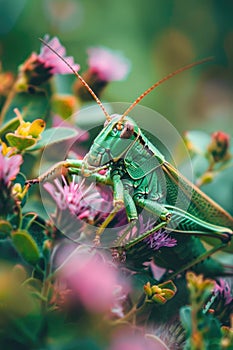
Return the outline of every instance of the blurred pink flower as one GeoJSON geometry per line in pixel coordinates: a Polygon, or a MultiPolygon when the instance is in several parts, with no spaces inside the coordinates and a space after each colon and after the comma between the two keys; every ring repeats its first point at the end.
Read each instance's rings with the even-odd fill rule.
{"type": "MultiPolygon", "coordinates": [[[[44,68],[49,68],[51,73],[54,74],[73,74],[73,73],[69,67],[62,61],[60,57],[58,57],[55,53],[51,51],[49,47],[42,45],[40,52],[38,56],[40,60],[44,63],[44,68]]],[[[80,65],[74,63],[74,61],[73,57],[69,56],[65,56],[66,54],[66,50],[64,46],[62,46],[58,38],[54,37],[50,40],[48,35],[45,35],[44,40],[59,54],[72,66],[75,71],[77,71],[80,69],[80,65]]]]}
{"type": "Polygon", "coordinates": [[[0,146],[0,183],[5,184],[3,185],[9,186],[10,182],[15,179],[15,178],[19,172],[20,168],[21,163],[22,165],[23,160],[21,155],[13,155],[11,156],[9,152],[4,156],[2,152],[2,146],[0,146]]]}
{"type": "Polygon", "coordinates": [[[120,300],[125,301],[125,290],[119,286],[120,282],[118,273],[114,266],[102,258],[98,255],[84,254],[80,254],[69,260],[71,261],[65,265],[63,272],[63,276],[68,280],[68,284],[81,302],[90,312],[98,313],[107,312],[115,314],[116,309],[116,305],[118,305],[117,311],[121,310],[119,316],[123,315],[122,310],[119,309],[119,304],[120,300]]]}
{"type": "Polygon", "coordinates": [[[132,331],[130,332],[126,332],[125,335],[122,331],[122,334],[118,333],[116,337],[115,336],[113,340],[109,350],[169,350],[167,346],[159,338],[152,335],[150,335],[144,334],[143,330],[138,329],[136,333],[132,331]]]}
{"type": "Polygon", "coordinates": [[[123,56],[120,52],[115,51],[102,47],[94,47],[88,49],[88,62],[90,71],[98,76],[101,80],[109,82],[110,81],[115,81],[125,79],[130,69],[130,63],[128,59],[123,56]]]}

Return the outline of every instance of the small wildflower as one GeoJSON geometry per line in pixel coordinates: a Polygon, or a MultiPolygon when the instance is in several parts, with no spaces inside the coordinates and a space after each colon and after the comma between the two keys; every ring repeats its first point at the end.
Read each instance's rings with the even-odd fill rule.
{"type": "Polygon", "coordinates": [[[11,147],[14,147],[20,151],[24,151],[25,149],[29,148],[35,144],[41,137],[41,134],[44,130],[46,125],[45,121],[41,119],[37,119],[32,122],[25,122],[23,119],[21,114],[17,108],[15,108],[14,111],[18,117],[20,122],[20,124],[14,133],[7,133],[6,138],[11,147]]]}
{"type": "Polygon", "coordinates": [[[144,239],[144,242],[149,245],[150,248],[154,250],[158,250],[162,247],[174,247],[177,243],[176,239],[170,237],[168,233],[167,234],[165,230],[160,229],[160,230],[152,234],[148,237],[144,239]]]}
{"type": "Polygon", "coordinates": [[[164,304],[174,296],[177,290],[175,284],[170,280],[163,283],[157,285],[153,285],[151,286],[150,282],[146,282],[148,283],[144,286],[144,291],[147,297],[147,301],[150,302],[154,302],[160,304],[164,304]]]}
{"type": "Polygon", "coordinates": [[[219,295],[224,301],[225,305],[232,303],[233,299],[233,294],[232,294],[230,286],[227,281],[221,278],[218,282],[215,283],[214,292],[215,295],[219,295]]]}
{"type": "MultiPolygon", "coordinates": [[[[55,74],[73,74],[72,70],[52,51],[46,46],[42,44],[42,46],[39,54],[33,53],[31,55],[24,63],[20,68],[20,78],[17,85],[22,87],[26,84],[35,85],[37,86],[45,82],[55,74]]],[[[48,34],[43,39],[57,52],[77,71],[81,68],[79,65],[74,63],[74,60],[72,56],[66,57],[66,51],[59,41],[60,40],[56,37],[51,38],[50,40],[48,34]]]]}
{"type": "Polygon", "coordinates": [[[210,300],[208,307],[209,311],[213,311],[214,315],[225,325],[230,325],[230,316],[233,312],[233,294],[231,290],[231,288],[227,281],[221,278],[219,281],[215,282],[215,285],[213,290],[213,294],[210,300]]]}
{"type": "Polygon", "coordinates": [[[124,330],[124,329],[119,332],[114,336],[110,345],[110,350],[165,350],[169,350],[165,343],[157,337],[151,334],[147,334],[144,330],[139,328],[136,333],[130,330],[124,330]]]}
{"type": "Polygon", "coordinates": [[[187,285],[190,292],[190,296],[191,300],[196,301],[197,301],[198,304],[200,308],[201,308],[206,301],[207,299],[210,295],[215,283],[213,280],[205,278],[204,277],[203,275],[196,275],[195,273],[191,272],[187,272],[186,277],[187,281],[187,285]]]}
{"type": "Polygon", "coordinates": [[[21,155],[12,155],[12,152],[8,152],[7,154],[3,154],[3,150],[6,148],[2,145],[0,145],[0,179],[1,187],[4,186],[8,187],[11,183],[16,177],[19,172],[21,164],[22,164],[23,160],[21,155]]]}
{"type": "Polygon", "coordinates": [[[208,147],[208,152],[212,155],[214,162],[224,161],[228,159],[230,157],[229,150],[230,138],[229,134],[225,133],[221,131],[216,131],[218,132],[214,132],[211,137],[211,142],[208,147]]]}
{"type": "Polygon", "coordinates": [[[76,179],[74,175],[72,182],[68,183],[62,175],[62,183],[57,179],[54,180],[54,184],[50,183],[44,184],[44,188],[51,196],[55,202],[57,207],[56,213],[53,217],[56,226],[66,235],[76,240],[81,235],[84,223],[87,223],[91,225],[97,225],[104,221],[110,211],[110,205],[101,196],[99,192],[93,183],[90,185],[86,185],[84,179],[80,182],[75,182],[76,179]]]}
{"type": "MultiPolygon", "coordinates": [[[[83,77],[88,84],[95,92],[99,96],[108,83],[112,81],[116,81],[123,80],[127,75],[130,69],[130,64],[129,60],[125,58],[122,54],[103,47],[94,47],[88,49],[88,69],[83,73],[83,77]]],[[[74,86],[74,90],[76,95],[82,100],[91,100],[92,98],[87,90],[83,86],[80,81],[77,80],[74,86]]]]}
{"type": "Polygon", "coordinates": [[[107,82],[120,80],[125,79],[129,71],[130,67],[129,60],[125,58],[122,54],[116,51],[113,51],[104,47],[94,47],[88,49],[88,63],[90,71],[98,76],[100,80],[107,81],[107,82]]]}
{"type": "MultiPolygon", "coordinates": [[[[51,74],[73,74],[69,67],[56,55],[51,51],[49,47],[42,45],[40,52],[38,56],[39,60],[44,63],[44,67],[48,69],[49,69],[51,74]]],[[[57,37],[53,37],[53,38],[49,40],[49,36],[47,34],[44,38],[44,39],[57,53],[61,55],[68,64],[76,71],[80,69],[79,65],[74,63],[74,59],[70,56],[66,57],[66,50],[64,46],[62,46],[58,38],[57,37]]]]}
{"type": "MultiPolygon", "coordinates": [[[[167,247],[172,247],[176,245],[177,243],[176,239],[172,238],[167,234],[165,230],[158,230],[157,232],[153,232],[147,237],[143,240],[143,243],[149,246],[150,248],[154,250],[158,250],[162,247],[166,246],[167,247]]],[[[138,223],[139,223],[138,227],[134,226],[128,236],[126,236],[124,242],[127,243],[127,240],[128,241],[141,236],[142,235],[146,232],[152,230],[155,225],[155,224],[153,220],[144,219],[142,215],[139,215],[139,218],[138,223]]],[[[122,234],[120,233],[119,237],[122,234]]]]}
{"type": "Polygon", "coordinates": [[[78,299],[90,312],[97,313],[108,312],[114,314],[114,307],[115,309],[115,314],[123,315],[123,311],[119,309],[119,303],[121,299],[122,303],[125,299],[123,290],[119,288],[119,277],[116,268],[104,258],[96,253],[95,255],[85,252],[85,254],[81,253],[78,254],[67,263],[64,268],[63,275],[68,282],[68,286],[72,289],[78,299]],[[116,305],[118,306],[116,311],[116,305]]]}
{"type": "Polygon", "coordinates": [[[4,142],[0,146],[0,189],[1,187],[0,196],[0,218],[7,218],[8,214],[12,214],[14,210],[16,204],[16,200],[14,198],[12,194],[12,189],[13,185],[12,182],[16,177],[19,173],[20,167],[23,162],[22,156],[17,154],[16,156],[14,153],[14,149],[4,146],[4,142]],[[9,151],[6,153],[4,152],[9,151]]]}
{"type": "Polygon", "coordinates": [[[50,194],[56,202],[60,210],[70,209],[68,210],[79,219],[89,218],[93,215],[91,213],[95,206],[91,207],[91,203],[95,202],[96,199],[97,209],[99,206],[99,201],[101,201],[99,196],[97,192],[93,191],[93,184],[86,188],[83,181],[80,183],[75,183],[75,177],[73,177],[73,181],[71,183],[67,183],[66,178],[62,177],[64,185],[63,187],[57,178],[54,182],[55,186],[49,183],[45,183],[44,187],[50,194]]]}

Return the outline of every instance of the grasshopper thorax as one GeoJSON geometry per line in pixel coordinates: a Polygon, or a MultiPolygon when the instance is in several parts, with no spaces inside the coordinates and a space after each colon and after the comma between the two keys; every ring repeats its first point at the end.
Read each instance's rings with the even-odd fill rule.
{"type": "Polygon", "coordinates": [[[113,114],[110,119],[105,122],[103,130],[99,134],[95,139],[92,146],[89,151],[84,160],[87,168],[100,167],[110,163],[111,162],[116,162],[120,159],[124,157],[129,150],[135,143],[141,133],[139,128],[133,119],[132,119],[127,116],[122,120],[122,115],[113,114]]]}

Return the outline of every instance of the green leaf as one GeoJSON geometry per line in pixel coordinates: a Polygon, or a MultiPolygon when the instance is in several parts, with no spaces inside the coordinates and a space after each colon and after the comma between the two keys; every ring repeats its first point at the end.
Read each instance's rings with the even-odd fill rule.
{"type": "Polygon", "coordinates": [[[168,289],[174,292],[174,294],[177,290],[176,286],[175,285],[172,280],[168,280],[168,281],[158,284],[158,287],[162,289],[168,289]]]}
{"type": "Polygon", "coordinates": [[[29,264],[36,265],[40,258],[40,254],[39,249],[35,241],[32,237],[28,232],[27,230],[18,230],[13,232],[12,233],[12,240],[14,245],[25,261],[29,263],[29,264]]]}
{"type": "Polygon", "coordinates": [[[49,105],[48,104],[48,96],[46,91],[41,89],[39,90],[35,89],[32,93],[28,92],[18,92],[14,97],[11,103],[4,116],[4,123],[7,123],[13,118],[11,117],[15,115],[14,110],[16,108],[23,112],[23,120],[31,122],[37,118],[41,118],[45,119],[48,114],[49,105]]]}
{"type": "Polygon", "coordinates": [[[19,135],[16,135],[12,133],[8,133],[6,136],[6,138],[8,142],[11,147],[15,147],[20,151],[22,151],[32,146],[36,143],[36,139],[31,137],[27,137],[19,135]]]}
{"type": "Polygon", "coordinates": [[[78,131],[73,128],[65,127],[58,127],[56,128],[50,128],[44,131],[42,135],[41,134],[41,138],[37,143],[37,144],[30,148],[28,151],[34,151],[52,144],[71,139],[78,135],[78,131]]]}
{"type": "Polygon", "coordinates": [[[7,221],[4,220],[0,220],[0,239],[3,239],[10,235],[12,229],[12,225],[7,221]]]}
{"type": "Polygon", "coordinates": [[[6,133],[12,132],[16,130],[20,124],[19,118],[17,117],[16,117],[12,119],[3,126],[0,130],[0,138],[3,138],[4,137],[6,133]]]}
{"type": "Polygon", "coordinates": [[[191,310],[190,306],[185,306],[181,308],[180,313],[180,319],[183,326],[186,331],[188,336],[190,336],[192,331],[191,316],[191,310]]]}

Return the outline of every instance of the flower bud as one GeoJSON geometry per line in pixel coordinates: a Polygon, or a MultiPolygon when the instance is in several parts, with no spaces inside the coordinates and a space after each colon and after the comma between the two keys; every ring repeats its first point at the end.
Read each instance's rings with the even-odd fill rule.
{"type": "MultiPolygon", "coordinates": [[[[103,47],[96,47],[88,49],[88,70],[84,72],[83,77],[86,82],[90,86],[97,96],[100,96],[103,90],[109,82],[123,80],[127,75],[129,71],[130,67],[130,63],[121,53],[113,51],[103,47]]],[[[82,101],[92,100],[92,96],[90,94],[87,90],[79,80],[77,80],[74,86],[75,95],[79,97],[82,101]]]]}
{"type": "Polygon", "coordinates": [[[51,69],[53,68],[49,67],[46,67],[45,64],[36,53],[32,53],[30,57],[19,67],[19,74],[20,78],[17,85],[20,88],[26,87],[28,85],[38,86],[45,82],[50,78],[52,77],[51,69]]]}
{"type": "Polygon", "coordinates": [[[39,54],[34,53],[20,66],[19,75],[20,75],[19,80],[17,83],[18,88],[22,88],[24,89],[28,87],[28,85],[38,86],[45,82],[49,79],[55,74],[73,74],[73,72],[68,65],[64,62],[65,60],[74,70],[78,71],[80,67],[79,65],[74,63],[73,57],[69,56],[67,58],[65,48],[62,46],[57,37],[54,37],[51,39],[46,35],[44,39],[54,51],[59,53],[62,57],[64,61],[48,47],[43,45],[42,46],[39,54]]]}
{"type": "Polygon", "coordinates": [[[146,286],[145,284],[144,286],[144,291],[147,296],[147,301],[151,303],[151,301],[156,303],[163,304],[165,303],[175,295],[177,289],[173,282],[170,279],[169,281],[156,285],[151,286],[150,282],[147,282],[146,286]]]}
{"type": "Polygon", "coordinates": [[[211,142],[208,147],[208,152],[212,155],[214,162],[216,162],[223,161],[228,159],[230,155],[229,156],[229,151],[230,137],[228,134],[221,131],[216,131],[218,132],[214,132],[211,137],[211,142]]]}

